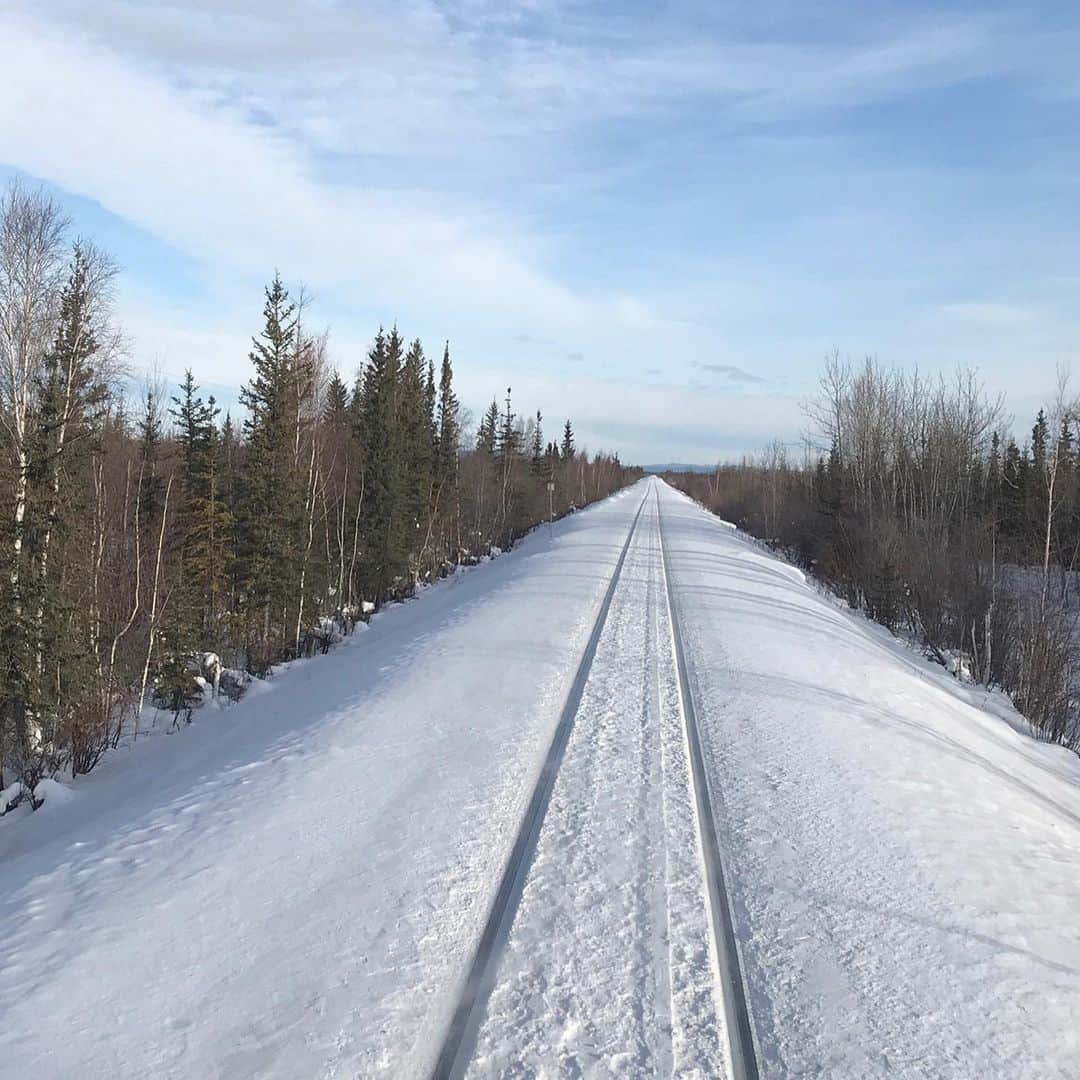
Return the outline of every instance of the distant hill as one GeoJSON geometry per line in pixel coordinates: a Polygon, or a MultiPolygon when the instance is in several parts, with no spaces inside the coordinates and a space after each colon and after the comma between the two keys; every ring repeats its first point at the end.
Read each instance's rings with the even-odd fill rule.
{"type": "Polygon", "coordinates": [[[642,466],[643,470],[647,473],[657,474],[667,472],[686,472],[703,473],[712,472],[715,467],[714,465],[686,464],[687,463],[666,463],[642,466]]]}

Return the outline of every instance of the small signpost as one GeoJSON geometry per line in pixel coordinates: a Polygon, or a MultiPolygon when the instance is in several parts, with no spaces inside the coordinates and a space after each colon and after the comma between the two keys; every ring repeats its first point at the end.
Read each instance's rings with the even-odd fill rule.
{"type": "Polygon", "coordinates": [[[553,535],[553,495],[555,488],[555,483],[553,479],[549,479],[546,485],[549,503],[549,541],[553,535]]]}

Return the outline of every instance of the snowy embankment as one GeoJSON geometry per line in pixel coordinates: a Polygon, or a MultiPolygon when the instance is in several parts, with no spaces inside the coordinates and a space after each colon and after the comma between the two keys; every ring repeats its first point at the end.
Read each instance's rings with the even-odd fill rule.
{"type": "Polygon", "coordinates": [[[1000,697],[962,685],[867,621],[839,610],[789,566],[773,558],[678,493],[666,491],[665,536],[712,776],[723,797],[721,832],[725,838],[764,1075],[1050,1078],[1076,1076],[1080,1031],[1080,765],[1073,753],[1031,739],[1000,697]]]}
{"type": "Polygon", "coordinates": [[[44,1077],[410,1075],[426,1057],[425,1039],[438,1036],[521,811],[641,495],[640,489],[613,498],[525,539],[515,551],[381,614],[370,629],[326,656],[293,665],[264,689],[219,715],[204,715],[181,737],[152,739],[137,747],[138,767],[126,768],[121,752],[76,785],[69,800],[0,830],[0,1074],[44,1077]]]}

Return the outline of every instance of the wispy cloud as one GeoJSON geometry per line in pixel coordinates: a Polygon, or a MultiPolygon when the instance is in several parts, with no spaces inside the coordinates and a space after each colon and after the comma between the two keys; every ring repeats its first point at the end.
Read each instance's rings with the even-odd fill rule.
{"type": "Polygon", "coordinates": [[[704,362],[696,362],[694,366],[709,373],[726,377],[730,382],[753,384],[765,384],[769,380],[733,365],[704,362]]]}
{"type": "Polygon", "coordinates": [[[1022,329],[1036,323],[1040,316],[1038,311],[1029,306],[988,302],[966,302],[942,305],[939,311],[942,318],[952,322],[968,324],[989,329],[1022,329]]]}
{"type": "Polygon", "coordinates": [[[117,0],[86,4],[78,0],[12,0],[14,8],[164,72],[175,82],[263,117],[309,145],[332,153],[432,157],[589,130],[597,123],[709,101],[722,122],[760,122],[815,108],[856,106],[991,75],[1025,75],[1044,81],[1068,74],[1063,43],[1061,65],[1038,62],[1016,41],[1035,32],[999,14],[942,13],[908,7],[890,17],[848,13],[844,36],[831,39],[745,33],[728,8],[721,17],[694,3],[677,3],[663,13],[641,9],[621,14],[584,4],[410,0],[375,0],[354,6],[309,2],[188,0],[182,4],[146,4],[117,0]]]}
{"type": "MultiPolygon", "coordinates": [[[[557,0],[372,0],[355,4],[305,0],[182,0],[170,5],[121,0],[7,0],[0,22],[5,104],[0,113],[0,161],[90,200],[185,256],[215,310],[136,308],[130,320],[145,346],[217,377],[245,377],[239,317],[273,267],[309,284],[334,319],[334,346],[351,357],[376,321],[400,318],[411,330],[468,343],[462,390],[480,404],[513,368],[545,367],[556,413],[576,408],[584,385],[606,387],[590,405],[595,423],[650,422],[658,400],[641,392],[665,356],[701,377],[665,388],[657,438],[680,414],[716,416],[716,402],[807,382],[814,361],[838,337],[862,352],[906,348],[905,358],[943,363],[942,340],[963,355],[985,356],[984,338],[1030,335],[1053,320],[1024,320],[1038,272],[1047,279],[1071,263],[1071,234],[1036,230],[1010,190],[994,190],[981,172],[943,171],[936,101],[991,83],[1014,105],[1035,96],[1061,110],[1077,90],[1074,60],[1080,40],[1077,20],[1002,6],[990,11],[910,0],[872,5],[840,0],[823,11],[785,0],[748,6],[683,0],[660,6],[557,0]],[[1022,273],[1000,257],[1023,232],[1022,273]],[[603,378],[624,371],[631,392],[616,398],[603,378]],[[868,116],[885,125],[867,144],[868,116]],[[926,150],[916,167],[907,153],[912,145],[926,150]],[[920,342],[910,328],[936,328],[920,342]]],[[[1057,186],[1070,199],[1076,142],[1057,138],[1057,186]]],[[[791,403],[757,419],[763,440],[799,422],[791,403]]],[[[1025,157],[1015,171],[1033,202],[1040,198],[1025,157]]],[[[1066,333],[1061,319],[1041,343],[1056,356],[1066,333]]]]}

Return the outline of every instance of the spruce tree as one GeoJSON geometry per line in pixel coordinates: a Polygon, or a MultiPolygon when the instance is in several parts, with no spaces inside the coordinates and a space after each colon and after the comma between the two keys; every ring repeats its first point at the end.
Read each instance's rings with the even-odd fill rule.
{"type": "Polygon", "coordinates": [[[560,450],[560,457],[564,463],[568,463],[574,458],[575,450],[574,436],[571,422],[568,418],[565,424],[562,442],[560,450]]]}
{"type": "Polygon", "coordinates": [[[1032,457],[1032,464],[1036,473],[1041,476],[1045,470],[1048,438],[1048,424],[1044,409],[1040,409],[1033,427],[1031,447],[1032,457]]]}
{"type": "Polygon", "coordinates": [[[1000,524],[999,513],[999,503],[1001,495],[1002,477],[1002,460],[1000,436],[998,432],[994,431],[991,438],[991,448],[989,460],[987,465],[984,504],[984,509],[991,517],[992,525],[996,526],[1000,524]]]}
{"type": "Polygon", "coordinates": [[[403,534],[409,546],[414,546],[418,528],[426,518],[432,490],[434,437],[427,378],[427,365],[420,340],[415,340],[410,347],[402,365],[397,419],[400,432],[403,474],[403,534]]]}
{"type": "Polygon", "coordinates": [[[457,481],[460,434],[459,404],[452,385],[453,375],[448,341],[444,349],[440,376],[436,423],[437,433],[436,482],[440,489],[447,490],[455,486],[457,481]]]}
{"type": "Polygon", "coordinates": [[[53,346],[45,357],[39,385],[36,433],[31,446],[26,544],[32,561],[16,652],[22,671],[15,690],[21,704],[16,720],[24,751],[33,727],[37,727],[36,748],[24,764],[31,772],[55,766],[47,760],[89,706],[95,660],[96,627],[85,604],[65,587],[66,579],[87,581],[92,571],[88,561],[93,545],[85,530],[92,519],[92,468],[101,448],[100,436],[108,394],[96,361],[100,348],[94,321],[96,282],[101,268],[92,251],[76,245],[67,282],[61,295],[58,327],[53,346]]]}
{"type": "Polygon", "coordinates": [[[220,412],[212,396],[204,403],[189,369],[170,411],[177,424],[177,437],[180,448],[181,501],[174,533],[178,571],[170,593],[158,645],[158,659],[155,684],[158,706],[172,710],[178,717],[189,706],[194,656],[201,651],[221,649],[222,641],[220,622],[227,605],[234,519],[223,495],[222,475],[224,455],[216,421],[220,412]]]}
{"type": "Polygon", "coordinates": [[[278,274],[265,291],[263,331],[253,342],[250,359],[256,374],[241,391],[241,400],[249,413],[244,422],[247,450],[237,511],[239,584],[249,637],[249,658],[259,671],[264,670],[273,659],[272,630],[284,639],[287,627],[272,620],[283,617],[291,600],[291,585],[298,571],[300,522],[297,504],[295,427],[299,395],[297,391],[298,332],[296,308],[278,274]]]}
{"type": "Polygon", "coordinates": [[[1003,535],[1015,542],[1022,540],[1025,526],[1025,510],[1027,499],[1027,480],[1030,470],[1030,464],[1025,454],[1022,453],[1014,439],[1010,439],[1007,444],[1002,467],[1001,526],[1003,535]]]}
{"type": "Polygon", "coordinates": [[[511,409],[511,388],[508,387],[506,397],[504,402],[505,408],[499,419],[496,443],[496,455],[503,467],[508,468],[521,450],[519,434],[515,426],[516,415],[511,409]]]}
{"type": "Polygon", "coordinates": [[[427,372],[425,386],[425,404],[428,427],[431,437],[432,468],[434,469],[434,464],[437,442],[436,413],[437,405],[437,395],[433,360],[428,360],[427,365],[427,372]]]}
{"type": "Polygon", "coordinates": [[[408,548],[404,525],[406,513],[406,481],[398,405],[402,375],[402,340],[396,327],[388,335],[380,328],[364,371],[358,411],[358,426],[365,466],[366,511],[362,520],[366,583],[373,601],[380,603],[392,593],[396,581],[406,570],[408,548]]]}
{"type": "Polygon", "coordinates": [[[1040,409],[1032,430],[1031,451],[1031,481],[1027,486],[1028,533],[1032,542],[1042,537],[1048,512],[1049,493],[1048,489],[1049,457],[1051,435],[1044,410],[1040,409]]]}
{"type": "Polygon", "coordinates": [[[531,451],[531,465],[533,473],[538,476],[545,474],[546,466],[544,459],[544,448],[542,430],[542,416],[541,411],[537,409],[531,451]]]}
{"type": "Polygon", "coordinates": [[[477,432],[477,450],[484,452],[493,458],[496,456],[499,426],[499,411],[497,402],[493,399],[482,419],[477,432]]]}
{"type": "Polygon", "coordinates": [[[511,388],[508,387],[505,402],[505,410],[500,418],[495,453],[499,477],[500,499],[500,521],[505,531],[504,543],[512,540],[513,525],[511,514],[514,505],[516,470],[517,462],[521,452],[521,438],[515,423],[515,415],[511,407],[511,388]]]}
{"type": "Polygon", "coordinates": [[[323,421],[334,430],[347,423],[349,416],[349,392],[339,373],[334,370],[327,385],[325,402],[323,408],[323,421]]]}
{"type": "Polygon", "coordinates": [[[148,388],[145,393],[142,413],[137,424],[139,443],[139,510],[141,529],[148,531],[162,509],[164,482],[158,471],[162,434],[161,408],[157,393],[153,388],[148,388]]]}
{"type": "Polygon", "coordinates": [[[194,494],[206,471],[215,411],[212,406],[208,406],[197,394],[199,388],[194,380],[192,372],[189,368],[180,387],[180,396],[172,399],[173,405],[170,412],[177,424],[177,437],[181,453],[181,479],[186,493],[190,496],[194,494]]]}
{"type": "Polygon", "coordinates": [[[232,513],[223,496],[221,439],[215,421],[219,411],[211,395],[206,406],[200,472],[190,503],[190,519],[187,526],[186,568],[197,596],[197,624],[201,647],[216,647],[220,639],[218,624],[224,612],[228,588],[232,533],[234,523],[232,513]]]}

